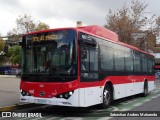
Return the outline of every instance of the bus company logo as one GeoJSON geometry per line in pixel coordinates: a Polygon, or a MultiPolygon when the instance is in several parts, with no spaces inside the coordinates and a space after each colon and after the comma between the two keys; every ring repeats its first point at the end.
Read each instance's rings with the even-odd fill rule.
{"type": "Polygon", "coordinates": [[[42,90],[39,95],[42,96],[46,95],[45,94],[44,90],[43,92],[42,90]]]}
{"type": "Polygon", "coordinates": [[[29,92],[30,94],[34,94],[34,90],[29,90],[29,92]]]}

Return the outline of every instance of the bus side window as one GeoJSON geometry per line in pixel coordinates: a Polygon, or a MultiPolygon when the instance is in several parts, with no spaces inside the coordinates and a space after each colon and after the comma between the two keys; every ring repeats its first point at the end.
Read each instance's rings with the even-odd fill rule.
{"type": "Polygon", "coordinates": [[[147,59],[146,58],[142,58],[142,70],[143,72],[147,72],[147,59]]]}
{"type": "Polygon", "coordinates": [[[149,59],[148,62],[148,72],[151,73],[153,68],[152,67],[153,63],[152,65],[152,60],[149,59]]]}
{"type": "Polygon", "coordinates": [[[113,70],[113,49],[108,47],[104,46],[101,45],[100,50],[101,65],[101,69],[104,70],[113,70]]]}
{"type": "Polygon", "coordinates": [[[124,56],[123,51],[117,50],[115,52],[114,50],[115,63],[115,69],[118,70],[124,70],[124,56]]]}
{"type": "Polygon", "coordinates": [[[138,72],[140,71],[140,56],[138,54],[134,54],[134,69],[137,73],[138,72]]]}
{"type": "MultiPolygon", "coordinates": [[[[86,52],[86,54],[85,58],[83,57],[81,57],[81,71],[89,71],[89,50],[87,48],[85,52],[86,52]]],[[[82,50],[81,52],[83,52],[82,50]]],[[[81,54],[82,56],[82,53],[81,54]]]]}
{"type": "Polygon", "coordinates": [[[90,49],[90,71],[98,71],[98,51],[95,49],[90,49]]]}
{"type": "Polygon", "coordinates": [[[125,60],[126,70],[129,71],[133,71],[133,57],[131,53],[126,53],[125,56],[125,60]]]}

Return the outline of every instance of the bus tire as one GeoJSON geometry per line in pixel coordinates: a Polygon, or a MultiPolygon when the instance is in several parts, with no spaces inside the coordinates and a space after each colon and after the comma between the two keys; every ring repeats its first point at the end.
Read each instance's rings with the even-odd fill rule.
{"type": "Polygon", "coordinates": [[[101,108],[105,109],[105,108],[109,107],[112,102],[113,99],[112,94],[111,87],[109,85],[105,85],[103,92],[103,101],[101,105],[101,108]]]}
{"type": "Polygon", "coordinates": [[[144,85],[144,90],[142,95],[144,96],[144,97],[148,95],[148,84],[145,80],[144,85]]]}

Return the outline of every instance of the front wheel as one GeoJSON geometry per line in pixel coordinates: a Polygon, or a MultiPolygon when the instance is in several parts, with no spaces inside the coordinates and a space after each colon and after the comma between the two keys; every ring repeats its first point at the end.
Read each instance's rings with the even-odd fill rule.
{"type": "Polygon", "coordinates": [[[103,103],[101,105],[102,108],[107,108],[112,102],[112,93],[111,89],[109,85],[105,85],[103,92],[103,103]]]}

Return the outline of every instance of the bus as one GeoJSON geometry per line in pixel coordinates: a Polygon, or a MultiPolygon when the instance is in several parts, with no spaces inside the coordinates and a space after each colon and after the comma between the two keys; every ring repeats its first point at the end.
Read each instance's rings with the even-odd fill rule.
{"type": "Polygon", "coordinates": [[[112,102],[114,100],[138,94],[145,96],[151,91],[155,89],[155,78],[154,67],[155,61],[154,56],[137,48],[127,44],[120,42],[117,34],[109,30],[95,25],[80,27],[70,28],[63,28],[44,30],[28,33],[24,35],[20,44],[22,47],[22,59],[20,91],[20,101],[24,102],[62,106],[87,107],[95,105],[99,105],[103,108],[107,108],[112,102]]]}

